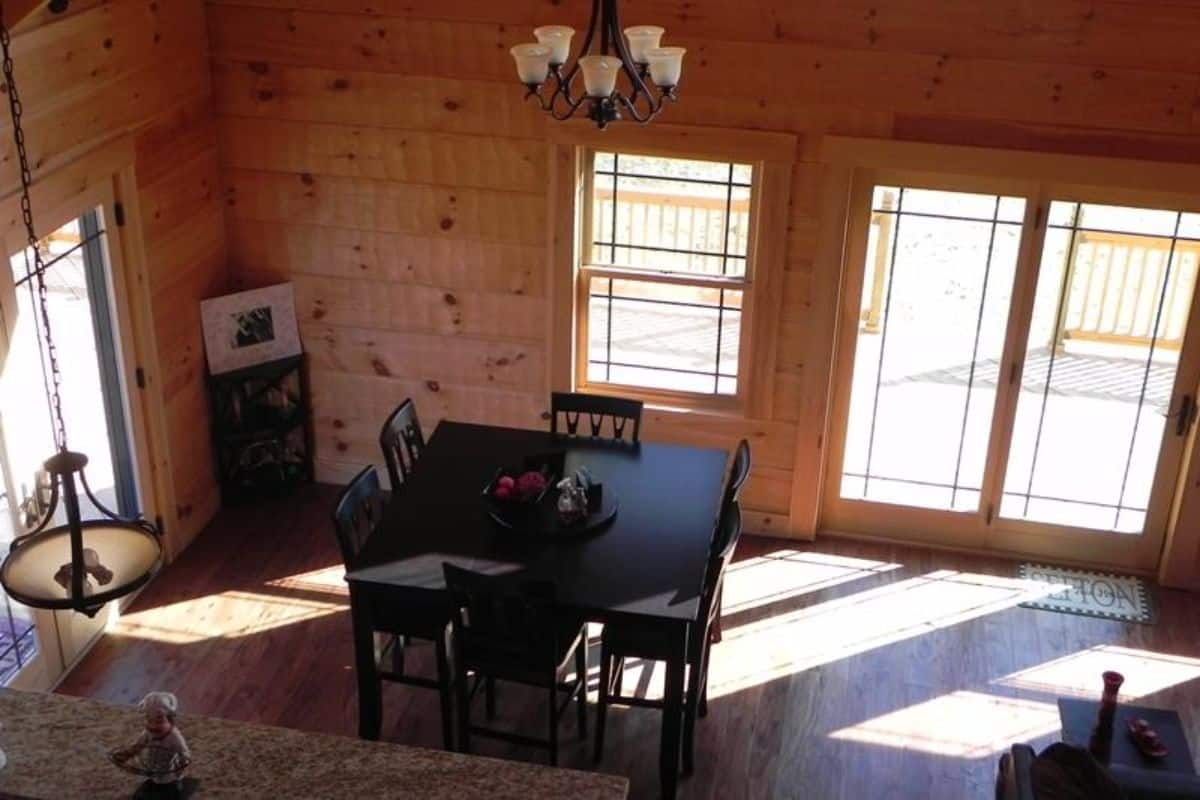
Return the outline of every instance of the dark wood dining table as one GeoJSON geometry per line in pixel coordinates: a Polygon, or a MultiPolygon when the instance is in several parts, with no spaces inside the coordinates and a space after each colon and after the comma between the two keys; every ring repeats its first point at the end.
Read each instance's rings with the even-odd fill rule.
{"type": "Polygon", "coordinates": [[[656,443],[618,444],[535,431],[442,421],[430,437],[412,477],[390,502],[381,526],[364,547],[354,569],[348,573],[354,620],[361,737],[378,739],[381,721],[380,683],[374,677],[373,631],[403,631],[407,612],[445,601],[444,562],[474,570],[554,581],[563,610],[603,624],[630,621],[657,627],[674,656],[666,664],[660,764],[663,797],[674,797],[678,780],[687,638],[697,618],[706,564],[725,479],[727,454],[723,450],[656,443]],[[619,511],[609,526],[590,534],[551,536],[516,532],[500,526],[490,516],[481,492],[500,467],[520,465],[528,455],[563,452],[566,475],[582,464],[618,499],[619,511]]]}

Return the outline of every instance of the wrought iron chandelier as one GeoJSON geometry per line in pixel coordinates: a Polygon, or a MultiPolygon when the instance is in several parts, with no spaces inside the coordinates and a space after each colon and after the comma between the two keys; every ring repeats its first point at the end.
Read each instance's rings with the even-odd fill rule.
{"type": "Polygon", "coordinates": [[[586,102],[588,117],[601,129],[626,115],[639,123],[647,123],[660,113],[667,100],[676,101],[685,48],[660,46],[664,28],[646,25],[619,29],[617,0],[593,0],[591,16],[585,38],[574,63],[567,69],[574,29],[560,25],[541,26],[533,31],[538,43],[519,44],[511,48],[519,78],[527,88],[526,98],[536,97],[541,108],[557,120],[567,120],[586,102]],[[576,95],[575,81],[582,72],[583,94],[576,95]],[[599,35],[598,52],[592,52],[599,35]],[[625,82],[618,80],[623,73],[625,82]]]}
{"type": "Polygon", "coordinates": [[[51,480],[48,510],[30,532],[15,538],[0,568],[0,583],[11,597],[32,608],[71,609],[93,617],[106,602],[132,593],[151,579],[162,566],[162,550],[158,528],[141,518],[124,518],[104,507],[89,487],[83,470],[89,461],[85,455],[68,449],[61,394],[61,374],[51,330],[48,293],[41,244],[35,232],[30,195],[32,180],[22,126],[22,107],[14,78],[9,29],[0,12],[0,45],[21,181],[20,202],[27,242],[25,265],[31,296],[37,291],[34,305],[40,313],[40,327],[36,327],[45,394],[49,407],[57,452],[43,464],[51,480]],[[84,520],[81,513],[79,486],[103,518],[84,520]],[[60,500],[66,524],[52,525],[58,513],[60,500]]]}

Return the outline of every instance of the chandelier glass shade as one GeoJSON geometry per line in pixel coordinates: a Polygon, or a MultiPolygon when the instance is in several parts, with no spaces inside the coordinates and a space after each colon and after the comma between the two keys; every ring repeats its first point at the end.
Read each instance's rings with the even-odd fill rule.
{"type": "Polygon", "coordinates": [[[0,582],[8,594],[20,603],[34,608],[71,609],[93,617],[106,602],[127,595],[148,582],[162,566],[162,550],[158,529],[143,519],[122,517],[106,508],[89,488],[84,471],[88,457],[69,450],[61,398],[61,373],[51,329],[48,291],[41,243],[35,232],[30,195],[32,179],[22,126],[22,108],[13,72],[10,34],[0,15],[0,49],[21,179],[21,208],[27,245],[24,251],[27,282],[33,297],[43,385],[22,387],[30,396],[43,389],[49,409],[57,452],[44,463],[50,494],[46,510],[31,531],[14,539],[0,569],[0,582]],[[100,516],[95,519],[83,520],[80,503],[80,488],[100,516]]]}
{"type": "Polygon", "coordinates": [[[660,113],[667,101],[676,101],[685,48],[660,46],[665,29],[651,24],[620,29],[616,0],[593,0],[588,28],[573,64],[569,65],[574,28],[561,25],[548,25],[534,29],[535,43],[519,44],[511,48],[519,79],[527,88],[526,97],[536,98],[541,108],[557,120],[566,120],[586,106],[586,116],[603,129],[616,120],[628,118],[641,123],[648,122],[660,113]]]}

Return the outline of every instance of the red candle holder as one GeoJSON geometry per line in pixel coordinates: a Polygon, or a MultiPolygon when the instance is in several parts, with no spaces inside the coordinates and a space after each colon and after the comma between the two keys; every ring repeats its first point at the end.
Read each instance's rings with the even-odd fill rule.
{"type": "Polygon", "coordinates": [[[1108,764],[1111,758],[1114,723],[1117,706],[1118,692],[1124,681],[1124,677],[1121,673],[1113,671],[1105,671],[1102,675],[1104,686],[1096,723],[1091,735],[1088,746],[1089,751],[1101,764],[1108,764]]]}

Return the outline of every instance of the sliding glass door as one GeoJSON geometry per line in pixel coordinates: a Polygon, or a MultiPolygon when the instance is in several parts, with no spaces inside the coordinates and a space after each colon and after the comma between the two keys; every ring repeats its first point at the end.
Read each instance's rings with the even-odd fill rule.
{"type": "Polygon", "coordinates": [[[1157,561],[1186,435],[1194,417],[1198,337],[1188,335],[1200,265],[1200,214],[1176,208],[1107,203],[1097,190],[1002,182],[990,187],[909,174],[896,181],[872,172],[855,188],[840,339],[830,474],[824,500],[824,527],[1133,568],[1151,569],[1157,561]]]}
{"type": "Polygon", "coordinates": [[[995,366],[1002,351],[1025,203],[1022,198],[928,190],[899,186],[876,186],[873,190],[871,236],[864,261],[869,271],[860,318],[841,487],[841,497],[935,509],[970,511],[979,507],[984,465],[996,391],[995,366]]]}

